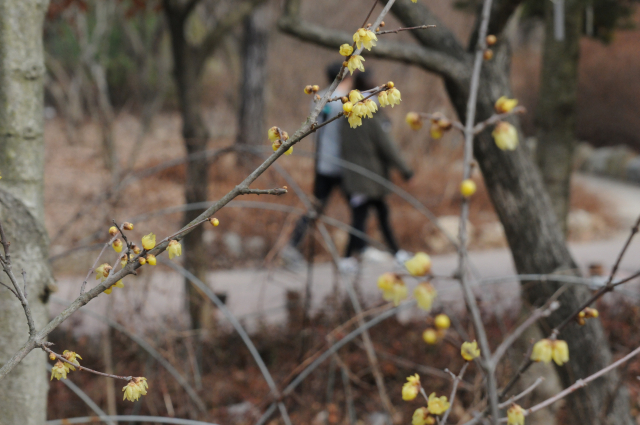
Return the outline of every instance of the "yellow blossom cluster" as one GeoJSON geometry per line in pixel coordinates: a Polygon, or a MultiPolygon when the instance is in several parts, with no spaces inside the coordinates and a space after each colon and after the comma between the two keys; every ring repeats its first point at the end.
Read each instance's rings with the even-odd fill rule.
{"type": "Polygon", "coordinates": [[[524,409],[520,405],[514,404],[507,410],[507,425],[524,425],[525,421],[524,409]]]}
{"type": "MultiPolygon", "coordinates": [[[[58,359],[52,368],[51,380],[54,378],[59,379],[58,380],[67,378],[67,374],[71,371],[75,371],[76,369],[73,365],[58,359]]],[[[82,359],[82,357],[73,351],[65,350],[62,355],[66,360],[73,363],[77,366],[79,366],[79,363],[77,359],[82,359]]],[[[55,360],[57,357],[51,352],[50,357],[51,360],[55,360]]]]}
{"type": "Polygon", "coordinates": [[[471,361],[476,358],[480,356],[481,352],[475,339],[473,342],[464,342],[461,347],[461,356],[467,361],[471,361]]]}
{"type": "Polygon", "coordinates": [[[372,118],[374,113],[378,110],[376,103],[370,99],[365,99],[359,90],[351,90],[346,101],[343,105],[343,110],[344,114],[347,118],[351,128],[355,128],[362,125],[362,118],[372,118]]]}
{"type": "Polygon", "coordinates": [[[388,89],[379,93],[378,98],[381,107],[391,106],[392,108],[396,105],[399,105],[401,101],[401,94],[399,90],[395,88],[393,83],[389,82],[387,85],[388,89]]]}
{"type": "Polygon", "coordinates": [[[502,150],[515,150],[519,143],[518,134],[516,129],[513,125],[509,123],[504,121],[499,121],[496,125],[492,133],[492,135],[497,146],[502,150]]]}
{"type": "Polygon", "coordinates": [[[568,345],[565,341],[561,340],[542,339],[535,344],[532,351],[531,358],[532,361],[548,363],[552,360],[559,366],[561,366],[569,361],[569,352],[568,345]]]}
{"type": "MultiPolygon", "coordinates": [[[[273,125],[268,131],[268,137],[272,144],[272,148],[274,152],[278,150],[281,147],[282,143],[286,141],[289,137],[288,133],[273,125]]],[[[290,155],[293,151],[293,147],[290,147],[285,153],[285,155],[290,155]]]]}
{"type": "Polygon", "coordinates": [[[122,400],[137,401],[141,395],[146,395],[148,387],[147,379],[143,377],[133,377],[129,382],[123,389],[124,394],[122,400]]]}
{"type": "Polygon", "coordinates": [[[361,28],[356,31],[353,36],[353,40],[356,44],[357,48],[360,49],[364,48],[370,51],[376,44],[377,40],[375,33],[368,29],[361,28]]]}
{"type": "Polygon", "coordinates": [[[407,288],[404,282],[397,274],[391,273],[384,273],[378,278],[377,285],[382,292],[384,300],[393,302],[396,307],[401,301],[407,298],[407,288]]]}

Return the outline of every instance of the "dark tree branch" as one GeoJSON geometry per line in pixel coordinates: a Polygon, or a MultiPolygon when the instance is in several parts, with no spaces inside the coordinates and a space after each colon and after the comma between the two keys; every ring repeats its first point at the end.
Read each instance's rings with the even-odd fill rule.
{"type": "MultiPolygon", "coordinates": [[[[421,67],[429,72],[433,72],[448,78],[457,79],[467,79],[470,73],[469,69],[465,62],[458,60],[452,56],[436,50],[423,47],[413,44],[391,42],[384,40],[379,40],[375,48],[365,54],[379,58],[393,60],[421,67]]],[[[352,35],[345,32],[337,31],[303,21],[293,16],[283,16],[278,22],[279,28],[284,32],[304,41],[308,41],[321,46],[331,48],[336,48],[345,43],[351,43],[352,35]]],[[[428,32],[438,30],[436,29],[418,32],[428,32]]]]}

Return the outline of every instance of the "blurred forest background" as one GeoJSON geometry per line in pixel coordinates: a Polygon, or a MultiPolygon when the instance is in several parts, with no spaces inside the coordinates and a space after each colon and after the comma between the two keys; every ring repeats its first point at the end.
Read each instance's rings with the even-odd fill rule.
{"type": "MultiPolygon", "coordinates": [[[[306,84],[326,85],[325,66],[338,58],[335,51],[304,42],[278,30],[283,4],[280,0],[243,2],[201,0],[183,23],[184,57],[201,68],[200,81],[190,93],[177,84],[172,44],[177,42],[166,0],[51,0],[45,23],[45,223],[51,239],[51,262],[61,298],[71,298],[102,243],[112,219],[134,221],[137,238],[151,231],[175,232],[184,221],[185,185],[205,192],[185,195],[194,202],[219,199],[239,182],[256,162],[248,154],[222,151],[195,165],[182,161],[186,154],[246,144],[270,151],[265,131],[274,124],[292,133],[308,115],[311,98],[302,92],[306,84]],[[202,116],[185,128],[185,95],[202,116]],[[205,166],[206,182],[194,180],[193,169],[205,166]],[[264,105],[257,116],[251,102],[264,105]],[[252,116],[246,128],[237,124],[252,116]]],[[[622,170],[636,158],[640,148],[640,13],[632,1],[592,0],[585,9],[578,54],[575,169],[627,180],[622,170]]],[[[159,267],[159,271],[145,270],[138,279],[145,284],[125,306],[135,311],[124,317],[123,298],[108,301],[101,313],[146,337],[189,381],[207,405],[207,417],[221,423],[252,423],[268,404],[268,389],[237,335],[219,323],[207,323],[201,313],[192,314],[201,324],[192,331],[187,314],[165,316],[156,311],[156,324],[138,312],[155,308],[145,303],[155,289],[148,274],[172,273],[159,267]]],[[[393,80],[402,92],[402,106],[385,110],[393,125],[393,135],[416,174],[410,183],[393,180],[434,212],[453,233],[458,227],[454,217],[460,210],[459,181],[462,170],[462,135],[450,130],[439,140],[430,139],[428,131],[413,132],[404,122],[407,111],[440,112],[456,118],[442,79],[419,68],[366,56],[366,66],[379,84],[393,80]]],[[[135,406],[120,401],[117,383],[78,373],[73,380],[109,413],[139,413],[202,418],[181,386],[125,336],[101,325],[80,325],[76,316],[50,336],[58,347],[72,347],[98,370],[143,371],[156,388],[135,406]]],[[[216,215],[221,226],[205,230],[200,240],[187,241],[186,246],[203,245],[204,258],[187,258],[186,263],[209,273],[217,270],[282,267],[278,255],[298,216],[248,208],[225,208],[216,215]]],[[[520,118],[526,147],[534,152],[545,30],[542,2],[530,0],[521,5],[504,32],[512,54],[510,73],[513,94],[528,111],[520,118]]],[[[319,376],[307,381],[296,397],[293,417],[300,423],[356,423],[356,412],[376,412],[378,402],[366,396],[376,391],[363,350],[356,346],[341,353],[342,361],[351,368],[353,387],[335,383],[336,392],[319,376]]],[[[318,332],[300,332],[300,291],[289,291],[282,310],[285,320],[279,325],[255,325],[255,342],[275,375],[285,379],[302,357],[302,347],[317,347],[332,328],[351,317],[350,309],[335,299],[313,313],[311,328],[318,332]],[[301,334],[313,336],[300,343],[301,334]]],[[[443,369],[457,348],[447,345],[424,348],[420,338],[424,319],[399,323],[394,320],[371,331],[376,343],[387,350],[380,361],[394,401],[399,401],[399,385],[415,362],[443,369]]],[[[616,234],[624,224],[596,188],[579,179],[572,184],[568,241],[585,242],[601,240],[616,234]]],[[[392,196],[392,223],[403,249],[440,254],[454,252],[443,237],[410,205],[392,196]]],[[[363,0],[303,1],[300,14],[305,20],[352,33],[370,2],[363,0]]],[[[504,232],[477,172],[478,192],[471,205],[471,250],[507,248],[504,232]]],[[[464,44],[473,29],[478,1],[427,1],[433,12],[464,44]]],[[[612,331],[608,338],[615,353],[640,342],[637,300],[619,304],[606,320],[626,325],[612,331]]],[[[306,193],[311,193],[314,144],[309,138],[296,146],[294,154],[277,162],[306,193]]],[[[49,389],[48,419],[90,415],[88,408],[57,381],[49,389]]],[[[348,224],[349,207],[336,195],[325,214],[348,224]]],[[[517,320],[516,307],[490,322],[494,337],[517,320]]],[[[273,168],[260,179],[260,187],[291,185],[273,168]]],[[[314,262],[331,260],[321,241],[315,240],[314,262]]],[[[333,227],[330,234],[341,252],[349,234],[333,227]]],[[[302,202],[291,193],[276,199],[279,204],[301,208],[302,202]]],[[[638,415],[640,385],[631,381],[634,410],[638,415]]],[[[388,29],[403,26],[395,16],[385,18],[388,29]]],[[[414,42],[408,32],[393,35],[395,41],[414,42]]],[[[452,417],[464,418],[464,410],[458,405],[452,417]]],[[[373,222],[369,234],[381,239],[373,222]]],[[[250,196],[242,200],[264,201],[264,197],[250,196]]],[[[226,289],[210,285],[223,296],[226,289]]],[[[374,424],[376,417],[359,417],[374,424]]],[[[640,371],[637,360],[629,370],[640,371]]]]}

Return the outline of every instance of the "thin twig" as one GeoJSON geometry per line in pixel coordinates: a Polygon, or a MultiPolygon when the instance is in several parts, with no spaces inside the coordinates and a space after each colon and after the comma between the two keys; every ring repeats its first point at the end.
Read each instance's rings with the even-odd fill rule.
{"type": "Polygon", "coordinates": [[[522,106],[517,106],[509,112],[499,114],[495,114],[483,121],[477,124],[473,127],[473,131],[476,135],[482,132],[486,128],[491,125],[496,123],[501,120],[509,116],[516,114],[521,114],[526,112],[526,108],[522,106]]]}
{"type": "Polygon", "coordinates": [[[257,189],[245,188],[241,190],[240,194],[243,195],[251,194],[262,195],[274,195],[279,196],[287,193],[287,189],[283,188],[265,189],[257,189]]]}
{"type": "Polygon", "coordinates": [[[61,355],[53,351],[46,346],[46,344],[40,344],[40,347],[51,355],[54,355],[57,359],[61,361],[69,364],[79,369],[98,375],[110,378],[123,380],[128,382],[134,378],[131,376],[120,376],[101,372],[82,366],[78,363],[75,363],[68,360],[61,355]]]}
{"type": "Polygon", "coordinates": [[[1,285],[8,289],[18,298],[19,298],[18,294],[10,287],[4,283],[0,281],[0,285],[1,285]]]}
{"type": "Polygon", "coordinates": [[[392,33],[397,34],[398,32],[412,30],[425,29],[430,28],[434,28],[437,26],[435,25],[420,25],[422,26],[407,27],[403,27],[393,30],[376,31],[375,34],[378,35],[382,35],[392,33]]]}
{"type": "Polygon", "coordinates": [[[544,377],[539,377],[533,384],[526,389],[520,393],[512,397],[508,400],[498,405],[499,409],[504,409],[513,403],[519,400],[533,391],[538,385],[542,383],[545,379],[544,377]]]}
{"type": "Polygon", "coordinates": [[[462,380],[467,368],[470,363],[466,362],[457,376],[458,377],[454,376],[452,390],[449,399],[450,406],[444,414],[441,420],[441,424],[445,424],[452,409],[457,391],[458,384],[462,380]]]}

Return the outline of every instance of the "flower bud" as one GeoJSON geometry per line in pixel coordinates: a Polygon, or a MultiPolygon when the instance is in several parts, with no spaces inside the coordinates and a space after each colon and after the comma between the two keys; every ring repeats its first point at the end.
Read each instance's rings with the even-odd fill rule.
{"type": "Polygon", "coordinates": [[[349,102],[349,98],[346,96],[344,96],[340,98],[341,102],[344,104],[348,102],[349,102]]]}
{"type": "Polygon", "coordinates": [[[493,57],[493,51],[490,49],[486,49],[483,53],[483,58],[488,61],[492,59],[493,57]]]}
{"type": "Polygon", "coordinates": [[[413,130],[418,130],[423,127],[422,126],[422,121],[419,114],[415,112],[409,112],[406,116],[405,120],[413,130]]]}
{"type": "Polygon", "coordinates": [[[57,357],[56,356],[54,353],[50,353],[49,356],[50,360],[56,360],[57,357]]]}
{"type": "Polygon", "coordinates": [[[417,252],[411,259],[407,260],[404,264],[410,274],[414,276],[423,276],[430,272],[431,266],[431,260],[429,255],[423,252],[417,252]]]}
{"type": "Polygon", "coordinates": [[[344,43],[346,44],[341,45],[339,51],[339,52],[342,56],[349,57],[353,52],[353,48],[351,45],[344,43]]]}
{"type": "Polygon", "coordinates": [[[133,243],[131,248],[135,255],[140,254],[141,250],[141,248],[134,244],[133,243]]]}
{"type": "Polygon", "coordinates": [[[351,102],[347,102],[343,104],[343,111],[348,114],[348,113],[352,112],[353,108],[353,104],[351,102]]]}
{"type": "Polygon", "coordinates": [[[320,89],[318,85],[313,85],[312,88],[312,90],[314,93],[319,91],[319,89],[320,89]]]}
{"type": "Polygon", "coordinates": [[[465,179],[461,184],[460,189],[460,191],[463,197],[467,198],[471,196],[475,193],[477,188],[475,183],[473,180],[469,179],[465,179]]]}
{"type": "Polygon", "coordinates": [[[445,314],[440,314],[435,317],[434,323],[437,329],[447,329],[450,327],[451,323],[450,318],[445,314]]]}
{"type": "Polygon", "coordinates": [[[132,223],[126,222],[122,225],[122,227],[123,229],[129,231],[133,230],[134,226],[132,223]]]}
{"type": "Polygon", "coordinates": [[[422,334],[422,339],[423,337],[424,342],[430,345],[435,345],[438,341],[438,335],[435,329],[430,328],[425,330],[422,334]]]}
{"type": "Polygon", "coordinates": [[[156,257],[152,254],[148,254],[146,257],[146,261],[149,265],[154,266],[157,264],[157,261],[156,257]]]}
{"type": "Polygon", "coordinates": [[[388,81],[386,84],[387,88],[390,89],[395,87],[395,85],[393,81],[388,81]]]}
{"type": "Polygon", "coordinates": [[[471,361],[476,358],[480,356],[480,349],[479,349],[476,341],[471,342],[464,342],[461,347],[461,354],[463,358],[467,361],[471,361]]]}
{"type": "Polygon", "coordinates": [[[217,227],[219,224],[219,220],[216,218],[212,218],[208,221],[215,227],[217,227]]]}
{"type": "Polygon", "coordinates": [[[116,236],[119,232],[117,227],[115,226],[111,226],[109,229],[109,234],[112,236],[116,236]]]}
{"type": "Polygon", "coordinates": [[[496,125],[492,133],[492,135],[497,146],[502,150],[515,150],[519,144],[518,135],[516,128],[511,124],[504,121],[499,121],[496,125]]]}
{"type": "Polygon", "coordinates": [[[383,21],[380,22],[380,27],[384,27],[385,26],[385,22],[383,21]]]}
{"type": "Polygon", "coordinates": [[[512,110],[516,107],[518,103],[518,99],[510,99],[505,96],[501,96],[496,102],[494,106],[496,112],[501,114],[510,112],[512,110]]]}
{"type": "Polygon", "coordinates": [[[142,265],[146,264],[146,260],[145,257],[141,257],[139,258],[138,259],[138,260],[140,264],[141,265],[142,265]]]}
{"type": "Polygon", "coordinates": [[[313,93],[313,89],[311,85],[306,85],[304,89],[304,93],[308,95],[313,93]]]}
{"type": "Polygon", "coordinates": [[[497,38],[496,36],[491,34],[492,35],[487,35],[486,39],[486,43],[488,46],[492,46],[493,45],[497,42],[497,38]]]}
{"type": "Polygon", "coordinates": [[[516,404],[514,404],[507,410],[507,425],[525,425],[525,418],[524,414],[525,412],[523,408],[516,404]]]}
{"type": "Polygon", "coordinates": [[[115,239],[112,245],[113,248],[116,253],[120,253],[122,250],[123,246],[123,242],[119,239],[115,239]]]}

